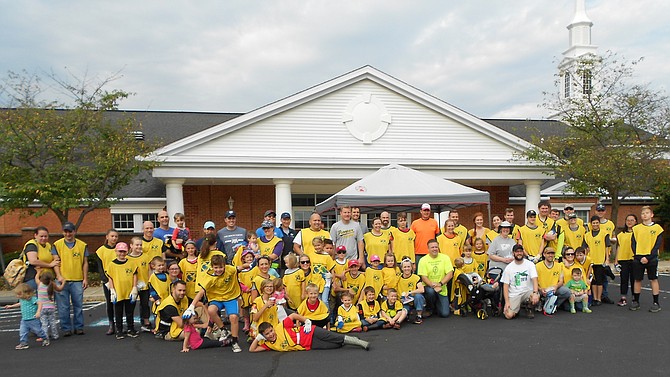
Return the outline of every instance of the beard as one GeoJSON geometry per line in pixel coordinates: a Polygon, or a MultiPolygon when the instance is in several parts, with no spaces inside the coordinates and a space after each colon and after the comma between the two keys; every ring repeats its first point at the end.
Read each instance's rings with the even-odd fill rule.
{"type": "Polygon", "coordinates": [[[516,261],[520,261],[524,259],[524,254],[522,253],[516,253],[514,254],[514,258],[516,261]]]}

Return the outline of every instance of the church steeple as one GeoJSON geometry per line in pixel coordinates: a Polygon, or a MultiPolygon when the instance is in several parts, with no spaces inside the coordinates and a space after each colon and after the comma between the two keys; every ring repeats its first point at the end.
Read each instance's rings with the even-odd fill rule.
{"type": "Polygon", "coordinates": [[[597,46],[591,44],[591,30],[593,23],[586,14],[585,4],[585,0],[576,0],[575,7],[575,14],[573,20],[567,27],[569,31],[569,47],[563,54],[565,58],[576,58],[588,53],[595,53],[597,46]]]}
{"type": "MultiPolygon", "coordinates": [[[[586,13],[585,0],[575,0],[575,11],[574,16],[571,22],[567,27],[569,34],[569,46],[563,53],[563,58],[558,67],[563,83],[561,86],[561,97],[566,98],[576,95],[574,88],[575,84],[582,87],[581,81],[584,81],[584,86],[590,87],[590,75],[583,73],[580,75],[576,75],[576,61],[580,58],[589,55],[597,55],[597,46],[592,44],[591,39],[591,30],[593,23],[586,13]],[[577,78],[581,83],[574,82],[577,78]],[[588,79],[588,85],[585,84],[588,79]]],[[[581,88],[583,93],[586,88],[581,88]]]]}

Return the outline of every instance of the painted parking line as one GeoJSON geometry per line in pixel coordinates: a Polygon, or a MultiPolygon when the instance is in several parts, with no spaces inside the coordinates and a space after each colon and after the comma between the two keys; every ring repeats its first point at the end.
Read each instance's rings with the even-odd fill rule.
{"type": "MultiPolygon", "coordinates": [[[[18,326],[21,315],[19,307],[14,309],[7,309],[0,311],[0,333],[13,332],[19,332],[18,326]]],[[[89,303],[83,303],[83,311],[85,312],[96,308],[100,306],[106,304],[103,302],[93,302],[89,303]]]]}

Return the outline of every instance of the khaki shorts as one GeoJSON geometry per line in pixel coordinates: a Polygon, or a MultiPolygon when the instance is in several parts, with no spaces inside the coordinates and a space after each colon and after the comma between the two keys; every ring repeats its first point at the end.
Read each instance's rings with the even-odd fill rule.
{"type": "Polygon", "coordinates": [[[530,300],[530,297],[532,293],[532,291],[528,291],[518,296],[512,297],[510,297],[509,303],[510,307],[510,311],[514,313],[519,313],[521,306],[521,304],[525,302],[530,300]]]}

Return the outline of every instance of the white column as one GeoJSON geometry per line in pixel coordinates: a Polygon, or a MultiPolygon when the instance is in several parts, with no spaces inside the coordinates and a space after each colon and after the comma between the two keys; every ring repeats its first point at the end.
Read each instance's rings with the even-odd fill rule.
{"type": "Polygon", "coordinates": [[[293,221],[294,216],[292,209],[291,186],[294,180],[290,179],[273,179],[273,183],[275,184],[275,210],[277,214],[277,224],[279,224],[280,220],[281,213],[285,212],[289,212],[293,221]]]}
{"type": "Polygon", "coordinates": [[[168,179],[164,181],[166,185],[166,203],[168,214],[170,217],[170,226],[173,227],[175,226],[173,217],[175,213],[179,212],[184,213],[183,186],[186,180],[182,179],[168,179]]]}
{"type": "Polygon", "coordinates": [[[526,196],[525,211],[522,218],[523,218],[525,222],[525,213],[530,210],[537,210],[537,206],[540,201],[541,197],[540,193],[541,191],[541,185],[542,181],[536,180],[530,180],[524,181],[526,192],[526,196]]]}

